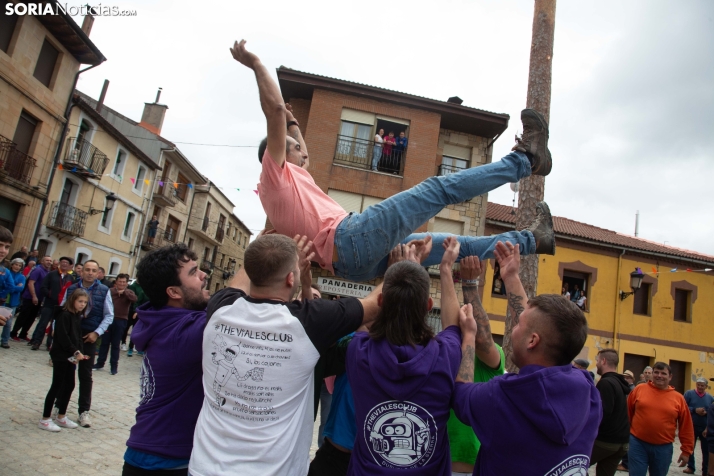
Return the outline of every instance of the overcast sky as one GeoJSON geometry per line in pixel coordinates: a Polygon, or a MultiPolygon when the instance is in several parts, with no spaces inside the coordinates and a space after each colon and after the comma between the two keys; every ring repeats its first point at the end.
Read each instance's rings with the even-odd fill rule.
{"type": "MultiPolygon", "coordinates": [[[[97,17],[90,37],[109,60],[81,77],[78,88],[96,98],[105,78],[111,81],[105,104],[138,121],[145,102],[153,102],[157,87],[163,87],[161,102],[169,106],[161,135],[176,143],[186,156],[236,204],[235,213],[254,231],[261,229],[265,218],[254,190],[260,174],[256,148],[195,146],[180,142],[255,146],[266,133],[253,73],[232,60],[228,49],[236,39],[247,38],[249,49],[259,55],[271,71],[281,66],[442,100],[458,94],[465,105],[511,115],[510,127],[494,145],[494,161],[508,152],[520,127],[519,112],[525,106],[533,9],[533,1],[339,2],[284,1],[236,2],[163,0],[132,2],[117,1],[110,4],[138,11],[137,17],[97,17]]],[[[640,211],[640,237],[714,256],[714,151],[714,2],[709,0],[665,1],[560,1],[557,11],[553,68],[550,146],[554,160],[553,170],[546,180],[545,197],[553,214],[633,235],[636,209],[640,211]]],[[[490,201],[510,205],[514,196],[506,185],[488,195],[490,201]]]]}

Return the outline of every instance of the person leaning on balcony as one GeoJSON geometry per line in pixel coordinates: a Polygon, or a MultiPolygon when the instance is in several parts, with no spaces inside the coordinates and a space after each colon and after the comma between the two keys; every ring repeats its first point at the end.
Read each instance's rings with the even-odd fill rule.
{"type": "Polygon", "coordinates": [[[149,222],[148,227],[148,240],[147,240],[149,244],[153,244],[153,242],[156,236],[159,224],[159,222],[157,218],[157,215],[153,215],[152,220],[149,222]]]}
{"type": "Polygon", "coordinates": [[[694,441],[693,436],[694,430],[688,406],[683,396],[669,385],[672,378],[671,367],[662,361],[654,364],[652,381],[636,386],[628,396],[628,413],[630,421],[629,462],[629,472],[631,476],[645,476],[649,467],[649,476],[663,476],[667,475],[673,454],[673,443],[678,426],[681,446],[681,453],[677,461],[680,467],[684,467],[693,451],[694,441]]]}
{"type": "Polygon", "coordinates": [[[372,171],[377,171],[377,167],[381,158],[384,139],[383,140],[384,133],[384,129],[379,129],[378,133],[374,136],[374,142],[372,158],[372,171]]]}
{"type": "Polygon", "coordinates": [[[396,147],[397,169],[400,165],[408,145],[408,139],[403,131],[399,133],[399,137],[396,140],[396,147]]]}
{"type": "MultiPolygon", "coordinates": [[[[359,282],[385,275],[390,250],[400,243],[414,242],[421,248],[428,241],[434,241],[431,254],[424,261],[425,266],[439,264],[443,254],[443,243],[449,234],[413,234],[415,230],[443,209],[446,205],[460,203],[487,192],[507,182],[514,182],[532,174],[544,176],[550,172],[552,161],[547,146],[548,129],[545,119],[534,110],[526,109],[521,114],[524,132],[511,153],[500,161],[445,176],[431,177],[411,189],[404,191],[358,213],[349,214],[320,188],[303,166],[307,155],[300,144],[286,133],[286,108],[279,88],[257,56],[245,50],[245,40],[230,48],[234,59],[255,72],[262,108],[268,122],[268,135],[259,148],[259,159],[263,165],[258,192],[267,216],[277,232],[286,236],[305,235],[314,243],[315,259],[319,265],[338,276],[359,282]]],[[[457,236],[461,250],[459,258],[476,255],[481,260],[492,258],[495,244],[502,241],[518,244],[525,254],[541,253],[555,254],[555,242],[550,213],[546,204],[542,202],[537,205],[536,221],[527,229],[487,237],[457,236]]]]}

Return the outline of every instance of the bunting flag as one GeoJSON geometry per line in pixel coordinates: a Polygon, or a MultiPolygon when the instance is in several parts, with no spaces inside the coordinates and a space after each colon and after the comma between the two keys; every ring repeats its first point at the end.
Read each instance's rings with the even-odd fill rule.
{"type": "Polygon", "coordinates": [[[187,184],[187,185],[189,189],[192,189],[193,187],[194,186],[190,183],[187,184]]]}
{"type": "Polygon", "coordinates": [[[686,271],[687,272],[692,272],[692,269],[687,268],[686,271]]]}
{"type": "Polygon", "coordinates": [[[178,188],[178,184],[175,182],[174,181],[173,185],[176,190],[178,188]]]}
{"type": "Polygon", "coordinates": [[[120,175],[118,175],[119,180],[122,181],[123,179],[124,178],[120,175]]]}
{"type": "Polygon", "coordinates": [[[147,186],[148,185],[150,184],[150,181],[147,179],[145,179],[144,182],[147,186]]]}
{"type": "Polygon", "coordinates": [[[669,271],[671,272],[677,272],[677,268],[674,268],[669,271]]]}
{"type": "Polygon", "coordinates": [[[254,190],[255,194],[258,195],[259,195],[259,194],[258,190],[254,190]]]}
{"type": "Polygon", "coordinates": [[[238,191],[240,191],[240,189],[238,188],[235,189],[238,191]]]}
{"type": "Polygon", "coordinates": [[[71,172],[76,172],[77,170],[77,168],[75,167],[73,168],[72,168],[71,172]]]}
{"type": "Polygon", "coordinates": [[[58,170],[63,170],[63,168],[62,164],[59,164],[58,166],[58,170]]]}
{"type": "Polygon", "coordinates": [[[133,178],[130,178],[130,179],[133,185],[134,183],[135,185],[135,180],[137,179],[133,178]]]}
{"type": "Polygon", "coordinates": [[[164,186],[164,182],[162,181],[158,181],[159,186],[163,187],[164,186]]]}
{"type": "Polygon", "coordinates": [[[652,272],[656,274],[657,273],[658,273],[657,269],[654,267],[652,267],[652,272]]]}

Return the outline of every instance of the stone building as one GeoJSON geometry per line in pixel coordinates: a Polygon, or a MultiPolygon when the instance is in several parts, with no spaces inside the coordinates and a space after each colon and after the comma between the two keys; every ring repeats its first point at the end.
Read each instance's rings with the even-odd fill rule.
{"type": "Polygon", "coordinates": [[[31,245],[43,211],[43,205],[47,200],[54,169],[53,164],[66,123],[66,110],[82,64],[96,66],[105,61],[105,57],[89,38],[93,17],[86,17],[81,29],[67,14],[33,16],[29,15],[6,15],[4,11],[0,18],[0,223],[15,234],[14,248],[31,245]]]}
{"type": "MultiPolygon", "coordinates": [[[[492,162],[492,144],[508,126],[509,116],[463,106],[458,96],[445,101],[439,101],[362,84],[305,73],[282,67],[277,72],[284,100],[291,104],[304,136],[310,156],[310,172],[317,185],[349,212],[360,212],[367,207],[417,184],[430,176],[450,174],[466,168],[476,167],[492,162]],[[377,171],[371,171],[373,137],[381,129],[398,137],[402,131],[408,139],[408,148],[402,153],[394,150],[389,154],[382,152],[377,171]]],[[[487,196],[481,196],[460,204],[448,206],[421,227],[418,231],[445,232],[461,235],[483,235],[487,196]]],[[[368,286],[363,290],[333,278],[325,270],[313,269],[313,278],[330,294],[364,295],[369,292],[368,286]]],[[[438,273],[436,269],[432,278],[432,293],[437,309],[440,304],[440,290],[438,273]]]]}

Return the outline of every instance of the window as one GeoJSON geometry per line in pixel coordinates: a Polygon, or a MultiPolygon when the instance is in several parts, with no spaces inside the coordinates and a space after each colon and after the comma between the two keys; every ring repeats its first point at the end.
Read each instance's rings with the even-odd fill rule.
{"type": "Polygon", "coordinates": [[[242,232],[239,232],[239,235],[237,243],[240,244],[242,240],[242,232]]]}
{"type": "Polygon", "coordinates": [[[432,330],[436,334],[442,331],[441,312],[440,308],[433,307],[427,314],[427,324],[432,330]]]}
{"type": "Polygon", "coordinates": [[[367,208],[382,201],[384,199],[333,189],[328,189],[328,195],[348,212],[362,212],[367,208]]]}
{"type": "Polygon", "coordinates": [[[126,151],[118,148],[114,166],[111,174],[120,180],[124,170],[127,160],[128,155],[126,151]]]}
{"type": "Polygon", "coordinates": [[[47,240],[41,239],[40,238],[38,245],[38,256],[44,256],[51,255],[51,242],[47,240]]]}
{"type": "Polygon", "coordinates": [[[562,293],[564,295],[569,292],[569,299],[573,302],[579,305],[583,304],[583,310],[588,312],[590,307],[590,299],[588,286],[590,281],[590,275],[584,273],[568,270],[563,270],[562,293]]]}
{"type": "Polygon", "coordinates": [[[493,279],[491,293],[492,296],[506,296],[507,292],[504,284],[500,276],[500,266],[497,260],[493,260],[494,268],[493,279]]]}
{"type": "Polygon", "coordinates": [[[4,197],[0,196],[0,226],[3,226],[12,232],[14,232],[17,219],[22,204],[8,199],[4,197]]]}
{"type": "Polygon", "coordinates": [[[650,307],[652,291],[652,285],[647,283],[643,282],[640,288],[634,293],[633,298],[634,298],[633,305],[633,313],[636,314],[649,316],[651,315],[651,311],[650,307]]]}
{"type": "Polygon", "coordinates": [[[218,292],[219,290],[220,283],[216,283],[215,286],[215,292],[218,292]]]}
{"type": "Polygon", "coordinates": [[[106,232],[111,232],[111,225],[113,216],[116,206],[109,210],[107,208],[107,201],[105,197],[104,205],[104,209],[100,223],[100,227],[104,228],[106,232]]]}
{"type": "Polygon", "coordinates": [[[445,219],[437,217],[434,219],[433,232],[438,233],[446,233],[456,235],[458,236],[463,234],[464,223],[460,221],[454,220],[445,219]]]}
{"type": "Polygon", "coordinates": [[[466,160],[461,159],[447,156],[442,156],[442,163],[439,169],[439,174],[440,176],[458,172],[467,168],[468,168],[469,162],[466,160]]]}
{"type": "Polygon", "coordinates": [[[178,238],[179,229],[180,229],[181,222],[173,216],[169,215],[167,220],[165,232],[164,236],[166,240],[172,242],[176,242],[178,238]]]}
{"type": "Polygon", "coordinates": [[[188,248],[193,251],[194,245],[195,240],[193,238],[189,238],[188,244],[188,248]]]}
{"type": "Polygon", "coordinates": [[[123,238],[128,239],[130,239],[133,231],[133,229],[135,218],[135,213],[131,211],[127,213],[127,216],[123,232],[123,238]]]}
{"type": "Polygon", "coordinates": [[[209,201],[206,205],[206,206],[203,223],[202,226],[202,231],[204,231],[205,232],[208,228],[209,223],[210,219],[211,204],[209,201]]]}
{"type": "Polygon", "coordinates": [[[115,275],[119,274],[121,268],[121,264],[117,262],[111,262],[110,264],[109,271],[108,275],[113,276],[117,276],[115,275]]]}
{"type": "Polygon", "coordinates": [[[88,261],[89,257],[87,254],[83,253],[79,252],[81,253],[78,253],[75,261],[75,264],[83,264],[87,259],[88,261]]]}
{"type": "Polygon", "coordinates": [[[225,254],[219,254],[220,258],[219,266],[221,269],[224,265],[225,254]]]}
{"type": "Polygon", "coordinates": [[[146,169],[143,165],[139,165],[136,178],[133,187],[135,193],[141,195],[143,191],[144,180],[146,173],[146,169]]]}
{"type": "Polygon", "coordinates": [[[691,373],[687,369],[689,366],[691,369],[691,364],[687,362],[674,360],[670,360],[669,363],[672,373],[672,378],[670,384],[676,391],[680,393],[684,393],[685,391],[686,376],[691,373]]]}
{"type": "Polygon", "coordinates": [[[632,371],[635,377],[635,382],[641,380],[640,377],[645,367],[652,365],[651,357],[643,355],[624,353],[624,365],[622,369],[623,371],[628,370],[632,371]]]}
{"type": "Polygon", "coordinates": [[[178,188],[176,190],[176,195],[181,201],[185,202],[188,194],[188,184],[189,180],[183,175],[179,172],[177,179],[178,188]]]}
{"type": "Polygon", "coordinates": [[[216,229],[215,239],[218,241],[222,241],[224,237],[224,233],[225,221],[226,217],[220,213],[219,218],[218,225],[216,229]]]}
{"type": "Polygon", "coordinates": [[[243,248],[245,249],[247,242],[247,236],[244,236],[243,241],[243,248]]]}
{"type": "Polygon", "coordinates": [[[692,295],[690,290],[676,288],[674,294],[674,320],[680,322],[691,322],[691,305],[692,295]]]}
{"type": "MultiPolygon", "coordinates": [[[[0,50],[4,51],[5,53],[9,53],[10,44],[14,33],[18,18],[16,14],[8,15],[3,11],[0,15],[0,50]]],[[[5,4],[3,1],[3,5],[5,4]]]]}
{"type": "Polygon", "coordinates": [[[21,114],[13,137],[13,141],[16,145],[16,149],[24,154],[28,154],[34,137],[38,122],[35,118],[23,111],[21,114]]]}
{"type": "Polygon", "coordinates": [[[36,79],[49,88],[51,83],[59,55],[59,51],[46,39],[45,39],[41,49],[33,75],[36,79]]]}
{"type": "Polygon", "coordinates": [[[205,247],[203,257],[204,260],[209,261],[210,249],[207,247],[205,247]]]}

